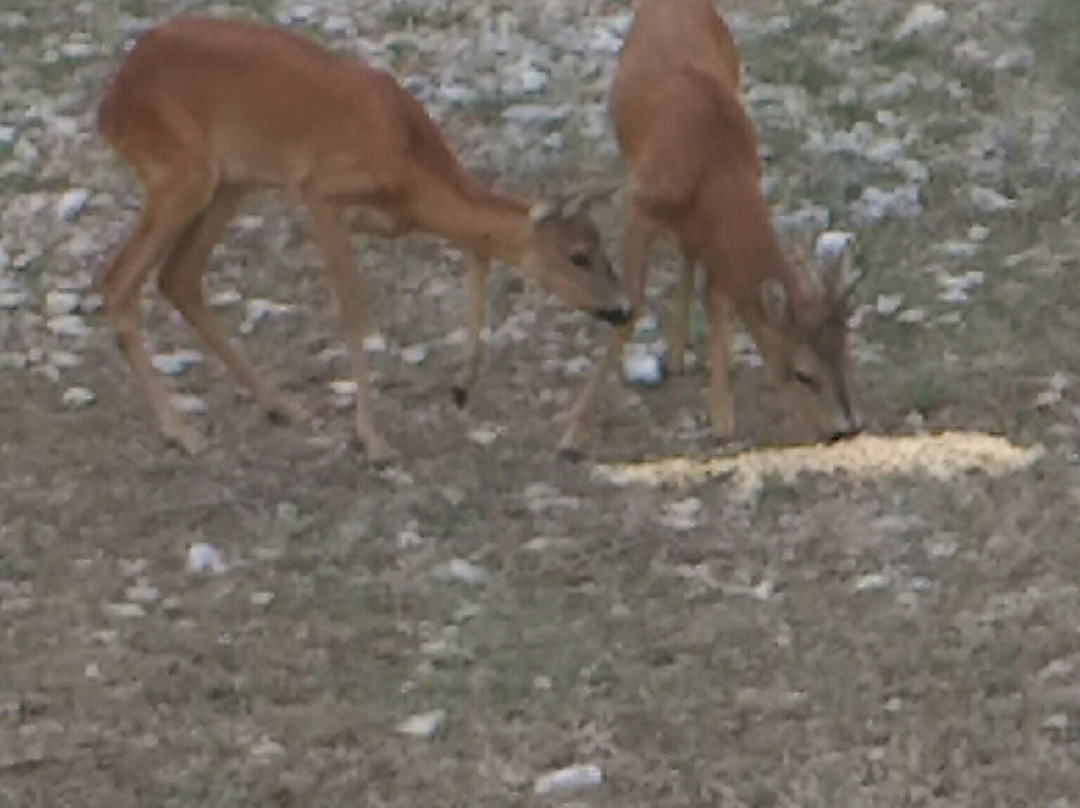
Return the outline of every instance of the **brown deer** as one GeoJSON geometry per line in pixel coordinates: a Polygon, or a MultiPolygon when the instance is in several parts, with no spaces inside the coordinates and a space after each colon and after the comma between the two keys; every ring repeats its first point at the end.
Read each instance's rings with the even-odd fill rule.
{"type": "MultiPolygon", "coordinates": [[[[731,440],[735,429],[733,398],[729,386],[732,345],[731,309],[748,329],[775,381],[795,394],[803,412],[825,437],[835,439],[856,433],[861,427],[851,396],[847,322],[852,284],[844,285],[850,253],[819,269],[785,258],[760,187],[761,172],[755,129],[740,100],[740,62],[732,35],[709,0],[640,0],[620,55],[609,102],[615,133],[628,170],[624,232],[624,281],[635,318],[644,310],[647,254],[659,235],[673,236],[683,256],[668,339],[668,369],[682,372],[697,265],[704,267],[704,302],[708,324],[708,354],[711,367],[710,416],[713,435],[720,440],[731,440]]],[[[571,408],[559,448],[565,455],[578,455],[585,439],[586,419],[633,330],[632,320],[614,331],[605,352],[571,408]]]]}
{"type": "Polygon", "coordinates": [[[283,189],[304,205],[338,309],[357,384],[355,430],[371,461],[384,462],[392,455],[373,418],[363,340],[369,331],[368,298],[351,261],[350,228],[389,238],[418,230],[443,237],[466,253],[467,334],[464,363],[453,391],[463,405],[479,370],[488,263],[502,260],[570,305],[618,325],[632,315],[581,197],[529,203],[492,192],[465,170],[424,108],[386,72],[326,50],[304,37],[275,27],[209,18],[178,18],[144,34],[123,61],[100,103],[98,127],[102,137],[128,162],[146,189],[139,223],[99,278],[108,316],[120,348],[153,410],[163,437],[192,454],[202,450],[206,441],[173,406],[167,386],[155,373],[141,335],[140,288],[156,266],[160,291],[269,414],[295,422],[307,417],[302,407],[260,376],[217,324],[204,299],[203,281],[209,255],[246,192],[267,186],[283,189]]]}

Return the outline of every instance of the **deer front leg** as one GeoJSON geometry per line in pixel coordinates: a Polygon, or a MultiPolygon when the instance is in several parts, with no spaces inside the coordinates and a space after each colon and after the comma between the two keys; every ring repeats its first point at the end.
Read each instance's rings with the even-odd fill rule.
{"type": "Polygon", "coordinates": [[[675,298],[673,302],[671,322],[669,327],[667,367],[670,373],[678,375],[684,373],[685,354],[689,341],[690,319],[691,306],[693,298],[695,275],[695,262],[691,257],[685,256],[678,275],[675,298]]]}
{"type": "Polygon", "coordinates": [[[489,264],[486,260],[469,256],[466,271],[467,324],[468,326],[462,367],[452,391],[454,400],[458,407],[464,407],[467,402],[471,389],[477,378],[482,355],[481,332],[484,324],[486,308],[486,286],[489,270],[489,264]]]}
{"type": "Polygon", "coordinates": [[[371,402],[367,356],[363,343],[368,331],[367,301],[364,286],[350,260],[349,235],[342,225],[340,210],[334,205],[318,200],[306,201],[310,212],[315,238],[323,257],[327,277],[337,302],[356,384],[355,430],[358,439],[365,447],[369,460],[376,466],[386,465],[391,459],[394,453],[375,425],[371,402]]]}
{"type": "Polygon", "coordinates": [[[709,331],[710,391],[710,417],[713,435],[719,441],[729,441],[734,435],[735,419],[733,398],[730,387],[730,379],[732,352],[732,327],[730,303],[710,281],[706,303],[709,331]]]}

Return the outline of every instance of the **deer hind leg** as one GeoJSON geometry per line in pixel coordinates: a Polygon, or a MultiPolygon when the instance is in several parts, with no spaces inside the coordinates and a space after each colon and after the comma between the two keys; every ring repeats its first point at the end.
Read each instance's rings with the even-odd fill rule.
{"type": "Polygon", "coordinates": [[[587,424],[600,390],[621,359],[624,347],[633,334],[635,321],[644,308],[647,262],[650,249],[658,235],[658,229],[631,198],[628,203],[624,224],[624,268],[623,283],[634,313],[634,320],[613,329],[600,361],[596,364],[585,385],[573,403],[567,417],[567,425],[558,444],[559,454],[572,459],[579,456],[586,437],[587,424]]]}
{"type": "Polygon", "coordinates": [[[356,396],[355,428],[357,437],[365,448],[370,462],[383,466],[391,460],[393,452],[375,425],[371,402],[367,356],[363,343],[369,329],[369,320],[365,288],[351,262],[349,234],[342,224],[340,210],[333,204],[309,197],[306,201],[310,213],[314,235],[323,257],[327,279],[337,302],[357,387],[356,396]]]}
{"type": "Polygon", "coordinates": [[[463,365],[453,389],[453,398],[458,407],[463,407],[467,402],[470,391],[477,378],[482,355],[482,342],[480,337],[485,317],[486,301],[486,283],[489,272],[489,263],[485,260],[469,257],[466,274],[467,319],[468,325],[463,365]]]}
{"type": "Polygon", "coordinates": [[[672,315],[669,327],[667,365],[668,370],[673,374],[682,374],[684,370],[685,354],[689,341],[691,305],[693,300],[696,264],[691,257],[685,255],[677,278],[675,298],[672,307],[672,315]]]}
{"type": "Polygon", "coordinates": [[[108,265],[99,283],[105,302],[106,316],[115,332],[118,345],[153,411],[162,435],[188,453],[197,454],[205,448],[205,440],[183,417],[172,402],[170,390],[158,376],[143,341],[141,311],[141,289],[151,271],[170,254],[198,218],[211,193],[212,179],[195,171],[171,172],[148,188],[140,218],[133,232],[108,265]]]}
{"type": "Polygon", "coordinates": [[[295,423],[306,419],[306,413],[302,407],[259,376],[251,363],[228,338],[206,304],[203,283],[211,250],[220,239],[244,194],[244,189],[234,186],[221,186],[195,224],[188,229],[159,270],[159,285],[162,292],[204,343],[235,375],[244,386],[250,390],[259,404],[270,416],[295,423]]]}
{"type": "Polygon", "coordinates": [[[710,279],[707,291],[706,309],[708,314],[710,378],[710,417],[713,435],[717,440],[728,441],[734,436],[735,421],[733,396],[730,387],[733,341],[733,327],[730,302],[710,279]]]}

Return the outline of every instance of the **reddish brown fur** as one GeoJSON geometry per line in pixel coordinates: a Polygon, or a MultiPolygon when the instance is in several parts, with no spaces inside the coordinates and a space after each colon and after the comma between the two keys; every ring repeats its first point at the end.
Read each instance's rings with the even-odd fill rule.
{"type": "MultiPolygon", "coordinates": [[[[749,329],[773,374],[783,383],[800,377],[805,412],[827,434],[848,434],[859,427],[849,400],[846,335],[846,293],[839,284],[838,266],[816,278],[785,258],[760,187],[761,171],[756,133],[740,99],[740,67],[734,40],[709,0],[641,0],[621,54],[611,94],[611,112],[616,135],[629,172],[625,234],[625,283],[636,313],[644,308],[646,260],[650,246],[663,233],[673,236],[684,255],[669,341],[669,368],[681,372],[696,265],[703,266],[706,283],[705,304],[709,326],[712,430],[719,439],[730,439],[734,430],[734,408],[728,384],[730,357],[730,306],[749,329]]],[[[632,332],[630,325],[615,333],[604,358],[575,403],[560,446],[577,452],[583,440],[585,419],[600,386],[632,332]]]]}
{"type": "Polygon", "coordinates": [[[462,402],[477,374],[488,261],[504,260],[572,305],[616,321],[629,316],[625,300],[601,248],[599,235],[579,204],[533,206],[491,192],[466,172],[425,110],[385,72],[329,52],[301,36],[280,29],[234,21],[182,17],[146,33],[122,63],[98,110],[100,135],[132,166],[147,190],[141,221],[101,277],[108,311],[124,353],[153,408],[163,434],[191,452],[201,448],[203,439],[182,420],[153,371],[139,332],[138,292],[147,274],[158,265],[160,288],[208,345],[271,412],[300,419],[304,412],[263,380],[224,335],[203,302],[202,283],[207,257],[245,192],[256,186],[281,187],[305,205],[339,307],[358,384],[356,432],[373,459],[384,460],[391,453],[371,418],[363,340],[368,328],[364,290],[350,265],[350,244],[342,217],[348,213],[357,229],[389,237],[420,230],[445,237],[468,253],[468,336],[464,366],[455,393],[462,402]]]}

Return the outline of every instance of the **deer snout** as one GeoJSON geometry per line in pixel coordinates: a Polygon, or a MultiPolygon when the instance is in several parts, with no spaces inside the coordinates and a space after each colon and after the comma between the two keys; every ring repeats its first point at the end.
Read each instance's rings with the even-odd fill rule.
{"type": "Polygon", "coordinates": [[[827,439],[830,444],[845,439],[853,437],[861,433],[863,429],[863,425],[858,413],[850,413],[843,423],[837,425],[829,434],[827,439]]]}
{"type": "Polygon", "coordinates": [[[632,320],[634,316],[633,308],[628,301],[621,301],[616,305],[598,309],[593,312],[598,319],[616,326],[624,325],[632,320]]]}

